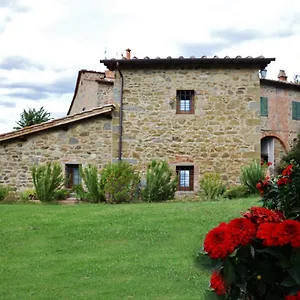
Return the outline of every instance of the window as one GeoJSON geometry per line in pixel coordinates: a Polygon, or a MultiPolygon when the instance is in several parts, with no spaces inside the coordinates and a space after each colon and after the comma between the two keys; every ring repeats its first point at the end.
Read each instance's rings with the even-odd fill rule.
{"type": "Polygon", "coordinates": [[[268,116],[268,98],[266,97],[260,97],[260,115],[263,116],[268,116]]]}
{"type": "Polygon", "coordinates": [[[177,92],[176,109],[176,113],[179,114],[193,114],[194,112],[194,91],[192,90],[178,90],[177,92]]]}
{"type": "Polygon", "coordinates": [[[295,120],[300,120],[300,102],[297,102],[293,101],[292,104],[292,119],[295,120]]]}
{"type": "Polygon", "coordinates": [[[81,182],[81,180],[79,170],[79,165],[77,164],[66,164],[65,170],[66,180],[66,186],[67,188],[71,188],[75,185],[79,185],[81,182]]]}
{"type": "Polygon", "coordinates": [[[178,178],[178,191],[193,191],[194,187],[194,167],[192,166],[178,166],[176,167],[176,171],[178,178]]]}

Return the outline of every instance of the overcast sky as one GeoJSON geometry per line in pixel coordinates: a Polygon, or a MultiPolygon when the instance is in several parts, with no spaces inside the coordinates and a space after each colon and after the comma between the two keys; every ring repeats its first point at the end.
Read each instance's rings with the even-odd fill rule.
{"type": "Polygon", "coordinates": [[[0,0],[0,133],[11,131],[19,117],[23,109],[44,107],[55,117],[60,117],[66,114],[73,96],[77,75],[80,69],[103,71],[104,67],[98,61],[104,57],[107,48],[107,58],[120,57],[127,47],[131,47],[133,56],[166,57],[214,55],[223,56],[254,56],[276,57],[276,61],[269,65],[267,78],[276,79],[279,69],[285,69],[290,81],[294,74],[300,74],[299,52],[300,48],[300,0],[275,1],[271,0],[254,0],[250,1],[232,0],[187,0],[183,1],[165,0],[84,0],[0,0]]]}

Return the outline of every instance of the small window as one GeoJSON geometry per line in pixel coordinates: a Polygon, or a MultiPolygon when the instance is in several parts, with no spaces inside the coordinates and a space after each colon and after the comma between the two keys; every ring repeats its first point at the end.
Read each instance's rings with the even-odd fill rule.
{"type": "Polygon", "coordinates": [[[260,97],[260,115],[262,116],[266,116],[267,118],[268,114],[268,98],[266,97],[260,97]]]}
{"type": "Polygon", "coordinates": [[[193,114],[194,112],[194,91],[192,90],[178,90],[177,92],[176,109],[176,113],[179,114],[193,114]]]}
{"type": "Polygon", "coordinates": [[[66,164],[65,170],[66,180],[66,187],[68,188],[72,188],[73,186],[81,184],[81,181],[79,169],[80,165],[76,164],[66,164]]]}
{"type": "Polygon", "coordinates": [[[193,191],[194,187],[194,167],[192,166],[178,166],[176,167],[176,171],[178,178],[178,191],[193,191]]]}
{"type": "Polygon", "coordinates": [[[293,101],[292,104],[292,119],[295,120],[300,120],[300,102],[297,102],[293,101]]]}

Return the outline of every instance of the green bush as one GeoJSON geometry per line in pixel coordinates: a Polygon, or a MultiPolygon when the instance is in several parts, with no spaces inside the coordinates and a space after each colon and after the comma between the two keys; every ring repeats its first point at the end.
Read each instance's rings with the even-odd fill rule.
{"type": "Polygon", "coordinates": [[[241,167],[241,171],[240,180],[242,184],[246,187],[251,194],[258,194],[258,189],[257,191],[256,185],[259,181],[264,179],[266,175],[266,166],[262,165],[260,161],[253,161],[250,165],[241,167]]]}
{"type": "Polygon", "coordinates": [[[206,173],[200,181],[200,189],[201,187],[200,197],[201,199],[210,200],[215,200],[217,199],[225,192],[226,188],[219,174],[213,173],[206,173]]]}
{"type": "Polygon", "coordinates": [[[70,196],[70,191],[67,189],[60,189],[56,191],[55,194],[55,200],[64,200],[70,196]]]}
{"type": "Polygon", "coordinates": [[[297,142],[293,145],[292,149],[283,157],[280,163],[280,167],[281,171],[289,165],[292,160],[294,163],[295,164],[300,165],[300,135],[299,133],[297,142]]]}
{"type": "Polygon", "coordinates": [[[108,164],[101,172],[100,186],[103,190],[105,194],[106,200],[109,203],[113,203],[130,202],[138,199],[139,195],[139,183],[140,179],[138,173],[136,173],[131,165],[124,161],[108,164]]]}
{"type": "Polygon", "coordinates": [[[8,187],[0,186],[0,201],[1,201],[5,200],[8,195],[10,191],[10,189],[8,187]]]}
{"type": "Polygon", "coordinates": [[[56,191],[62,187],[64,183],[64,178],[62,174],[62,169],[59,163],[52,163],[50,162],[45,165],[40,165],[32,167],[32,176],[37,198],[43,202],[48,202],[54,200],[56,191]]]}
{"type": "Polygon", "coordinates": [[[36,191],[33,189],[27,189],[20,193],[20,200],[22,201],[37,200],[36,191]]]}
{"type": "Polygon", "coordinates": [[[104,194],[103,190],[100,185],[100,176],[96,167],[91,165],[89,165],[85,167],[80,169],[80,175],[83,181],[86,188],[86,192],[82,188],[77,187],[77,192],[79,192],[79,195],[82,200],[87,200],[88,202],[97,203],[105,200],[104,194]]]}
{"type": "Polygon", "coordinates": [[[247,188],[243,185],[237,185],[239,186],[235,186],[228,189],[224,192],[223,197],[226,198],[230,199],[243,198],[250,196],[251,194],[247,188]]]}
{"type": "Polygon", "coordinates": [[[172,177],[173,173],[166,161],[157,161],[153,160],[148,166],[146,178],[146,185],[142,192],[143,200],[150,202],[155,202],[169,200],[174,199],[177,185],[177,178],[173,176],[172,177]]]}

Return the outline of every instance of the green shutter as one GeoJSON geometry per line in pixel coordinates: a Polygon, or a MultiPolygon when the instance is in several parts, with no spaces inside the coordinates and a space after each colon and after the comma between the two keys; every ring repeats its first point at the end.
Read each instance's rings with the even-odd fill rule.
{"type": "Polygon", "coordinates": [[[260,112],[261,116],[268,116],[268,98],[266,97],[260,97],[260,112]]]}
{"type": "Polygon", "coordinates": [[[295,120],[300,120],[300,102],[297,102],[293,101],[292,104],[292,119],[295,120]]]}

